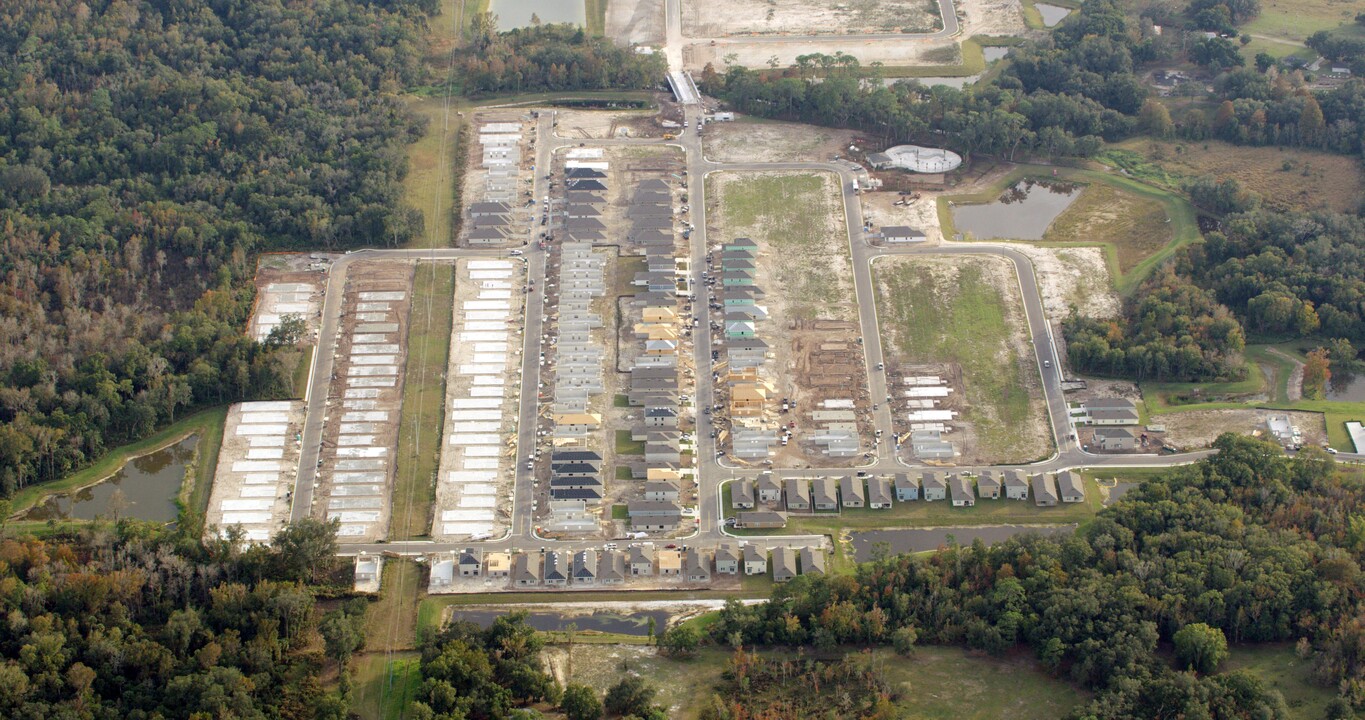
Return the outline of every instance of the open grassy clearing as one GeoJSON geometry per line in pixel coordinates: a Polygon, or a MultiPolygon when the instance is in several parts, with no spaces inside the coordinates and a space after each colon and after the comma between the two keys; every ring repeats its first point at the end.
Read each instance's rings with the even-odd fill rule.
{"type": "MultiPolygon", "coordinates": [[[[923,646],[910,658],[899,657],[882,647],[860,657],[885,678],[893,690],[901,717],[924,719],[945,718],[979,720],[1005,718],[1040,720],[1061,717],[1087,698],[1082,692],[1062,681],[1048,677],[1026,654],[1000,658],[985,657],[958,648],[923,646]]],[[[571,679],[605,691],[623,671],[638,675],[659,689],[657,701],[669,707],[669,716],[685,720],[696,717],[703,703],[698,701],[714,693],[731,653],[725,648],[706,648],[689,661],[659,656],[652,648],[633,646],[586,645],[573,648],[572,675],[567,672],[567,652],[562,646],[548,650],[553,668],[571,679]]],[[[759,651],[774,658],[791,657],[786,651],[759,651]]]]}
{"type": "MultiPolygon", "coordinates": [[[[52,494],[67,493],[98,483],[114,474],[133,458],[151,453],[173,444],[192,434],[200,434],[195,457],[193,479],[187,476],[186,481],[192,483],[192,487],[182,487],[181,498],[187,500],[187,506],[201,512],[206,505],[217,461],[227,410],[226,405],[202,411],[180,420],[159,432],[140,441],[113,449],[94,463],[60,480],[25,487],[17,491],[12,498],[12,511],[17,515],[30,509],[52,494]]],[[[11,528],[19,528],[24,524],[15,523],[11,528]]]]}
{"type": "Polygon", "coordinates": [[[1027,461],[1047,454],[1039,380],[1031,358],[1022,351],[1028,344],[1021,300],[1011,266],[997,258],[915,258],[886,259],[873,266],[881,330],[898,363],[952,363],[961,367],[966,405],[961,417],[973,426],[981,450],[976,454],[998,462],[1027,461]]]}
{"type": "Polygon", "coordinates": [[[361,654],[352,661],[354,675],[352,712],[364,720],[400,720],[415,698],[421,683],[419,653],[409,651],[395,654],[391,657],[384,654],[361,654]]]}
{"type": "Polygon", "coordinates": [[[395,540],[429,536],[437,470],[440,456],[445,393],[445,378],[452,321],[454,286],[454,266],[448,264],[422,263],[415,270],[412,307],[409,325],[402,409],[398,435],[392,517],[389,538],[395,540]]]}
{"type": "Polygon", "coordinates": [[[423,597],[424,574],[421,567],[410,561],[391,558],[385,561],[379,601],[371,604],[368,611],[364,648],[351,661],[355,670],[355,699],[352,710],[365,720],[387,720],[400,717],[409,706],[420,683],[416,645],[418,614],[415,610],[423,597]]]}
{"type": "Polygon", "coordinates": [[[1356,0],[1266,0],[1258,17],[1238,29],[1242,32],[1301,41],[1318,30],[1331,30],[1342,26],[1345,31],[1356,32],[1353,22],[1355,14],[1362,10],[1356,0]]]}
{"type": "MultiPolygon", "coordinates": [[[[988,203],[996,200],[1008,188],[1027,177],[1092,185],[1107,185],[1134,198],[1134,208],[1149,208],[1142,201],[1154,201],[1160,204],[1165,217],[1170,219],[1168,243],[1152,252],[1144,252],[1143,247],[1123,250],[1131,266],[1125,271],[1119,259],[1120,251],[1116,242],[1107,237],[1097,236],[1082,240],[1066,241],[1052,240],[1052,227],[1041,241],[1009,241],[1025,244],[1060,247],[1087,245],[1103,247],[1116,291],[1125,295],[1130,294],[1152,271],[1180,248],[1201,239],[1195,209],[1183,198],[1149,180],[1083,169],[1032,165],[1018,165],[990,185],[974,193],[939,197],[938,214],[944,238],[953,238],[957,232],[951,209],[952,204],[988,203]]],[[[1127,225],[1138,221],[1125,219],[1117,222],[1127,225]]],[[[1155,218],[1155,211],[1148,209],[1151,218],[1155,218]]]]}
{"type": "Polygon", "coordinates": [[[1279,60],[1283,60],[1292,56],[1300,58],[1306,65],[1319,56],[1311,49],[1291,41],[1280,41],[1263,38],[1252,38],[1251,42],[1245,45],[1240,45],[1240,50],[1248,66],[1253,66],[1256,54],[1266,53],[1279,60]]]}
{"type": "Polygon", "coordinates": [[[720,219],[725,234],[717,240],[728,241],[737,237],[751,237],[769,252],[762,264],[767,266],[773,281],[765,289],[772,295],[780,293],[793,315],[802,319],[828,318],[847,319],[854,317],[854,295],[852,285],[852,266],[837,180],[833,174],[726,174],[721,181],[714,175],[709,178],[708,196],[720,198],[720,219]]]}
{"type": "Polygon", "coordinates": [[[1258,147],[1235,146],[1218,141],[1195,143],[1159,141],[1144,138],[1125,141],[1104,152],[1100,159],[1108,164],[1122,168],[1137,178],[1178,192],[1185,182],[1206,175],[1235,179],[1247,188],[1261,195],[1267,203],[1275,206],[1307,210],[1325,208],[1343,212],[1355,210],[1365,189],[1365,176],[1358,162],[1351,157],[1298,148],[1258,147]]]}
{"type": "Polygon", "coordinates": [[[1316,684],[1312,678],[1311,660],[1300,659],[1290,644],[1232,646],[1229,660],[1222,665],[1222,671],[1243,670],[1258,678],[1266,687],[1279,691],[1284,698],[1289,710],[1289,717],[1294,720],[1316,720],[1325,717],[1326,708],[1336,694],[1330,689],[1316,684]]]}
{"type": "Polygon", "coordinates": [[[584,0],[586,9],[586,30],[590,35],[601,36],[605,35],[606,13],[608,0],[584,0]]]}
{"type": "Polygon", "coordinates": [[[1112,244],[1117,262],[1121,273],[1129,273],[1145,259],[1157,253],[1172,241],[1172,231],[1163,206],[1159,201],[1119,189],[1111,185],[1098,183],[1087,186],[1073,203],[1056,218],[1044,237],[1046,241],[1078,244],[1100,239],[1112,244]]]}
{"type": "Polygon", "coordinates": [[[292,376],[293,398],[298,399],[304,399],[306,392],[314,354],[314,347],[310,344],[298,352],[295,362],[295,369],[292,376]]]}
{"type": "Polygon", "coordinates": [[[409,171],[403,182],[405,203],[423,214],[424,232],[413,240],[411,247],[449,247],[453,245],[457,219],[460,215],[456,193],[463,164],[456,161],[464,120],[457,114],[453,99],[447,114],[447,101],[442,97],[423,97],[409,96],[409,107],[415,113],[425,118],[428,124],[423,136],[408,147],[409,171]]]}

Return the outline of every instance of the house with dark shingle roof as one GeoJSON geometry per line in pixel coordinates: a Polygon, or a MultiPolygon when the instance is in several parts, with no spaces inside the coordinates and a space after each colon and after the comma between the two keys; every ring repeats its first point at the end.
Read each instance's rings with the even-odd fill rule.
{"type": "Polygon", "coordinates": [[[1033,476],[1032,483],[1032,489],[1036,505],[1043,507],[1057,506],[1059,499],[1055,479],[1051,475],[1040,473],[1033,476]]]}
{"type": "Polygon", "coordinates": [[[845,508],[860,508],[866,505],[866,493],[861,479],[853,476],[844,476],[839,479],[840,495],[842,503],[845,508]]]}
{"type": "Polygon", "coordinates": [[[977,487],[978,495],[984,499],[999,499],[1002,485],[1000,480],[995,472],[991,471],[984,471],[977,477],[977,487]]]}
{"type": "Polygon", "coordinates": [[[919,499],[920,489],[920,484],[919,479],[905,473],[897,473],[894,478],[893,485],[897,500],[902,501],[914,501],[919,499]]]}
{"type": "Polygon", "coordinates": [[[1029,493],[1029,484],[1026,479],[1023,472],[1018,470],[1008,470],[1004,472],[1004,483],[1005,495],[1007,499],[1016,500],[1027,500],[1029,493]]]}

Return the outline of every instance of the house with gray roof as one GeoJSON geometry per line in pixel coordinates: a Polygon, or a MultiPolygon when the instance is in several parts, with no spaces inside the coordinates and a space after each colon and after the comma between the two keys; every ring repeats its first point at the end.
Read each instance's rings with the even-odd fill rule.
{"type": "Polygon", "coordinates": [[[812,503],[815,510],[838,510],[837,484],[833,477],[820,477],[813,480],[812,503]]]}
{"type": "Polygon", "coordinates": [[[788,546],[774,549],[772,560],[773,580],[777,582],[785,582],[789,581],[797,576],[797,560],[796,551],[788,546]]]}
{"type": "Polygon", "coordinates": [[[742,546],[742,560],[744,567],[744,573],[747,575],[759,575],[767,573],[767,551],[751,543],[742,546]]]}
{"type": "Polygon", "coordinates": [[[975,498],[969,478],[965,474],[959,473],[955,473],[949,476],[949,484],[952,497],[952,505],[955,507],[969,507],[974,506],[975,498]]]}
{"type": "Polygon", "coordinates": [[[1128,451],[1136,449],[1138,438],[1136,433],[1128,427],[1097,427],[1093,432],[1093,438],[1092,443],[1095,449],[1103,451],[1128,451]]]}
{"type": "Polygon", "coordinates": [[[716,574],[723,574],[734,575],[738,573],[740,558],[738,543],[728,542],[720,544],[717,548],[714,557],[716,574]]]}
{"type": "Polygon", "coordinates": [[[740,509],[753,509],[755,505],[754,482],[745,478],[730,483],[731,497],[731,504],[733,508],[740,509]]]}
{"type": "Polygon", "coordinates": [[[465,548],[459,554],[457,565],[460,577],[472,577],[481,575],[482,561],[482,554],[481,550],[474,548],[465,548]]]}
{"type": "Polygon", "coordinates": [[[661,481],[650,481],[645,483],[643,491],[644,500],[650,501],[671,502],[676,503],[679,499],[679,488],[673,482],[661,481]]]}
{"type": "Polygon", "coordinates": [[[599,555],[597,573],[597,585],[619,585],[624,583],[626,575],[624,553],[618,550],[606,550],[599,555]]]}
{"type": "Polygon", "coordinates": [[[1013,500],[1027,500],[1029,493],[1029,484],[1025,477],[1023,472],[1018,470],[1008,470],[1004,472],[1004,489],[1006,498],[1013,500]]]}
{"type": "Polygon", "coordinates": [[[545,559],[543,581],[546,586],[563,586],[568,584],[570,570],[569,558],[563,553],[559,551],[549,551],[544,554],[545,559]]]}
{"type": "Polygon", "coordinates": [[[535,586],[541,584],[541,568],[539,556],[523,553],[519,553],[513,559],[512,577],[515,585],[521,587],[535,586]]]}
{"type": "Polygon", "coordinates": [[[942,473],[930,472],[925,472],[921,474],[921,493],[925,501],[933,501],[946,499],[947,495],[947,482],[946,478],[942,473]]]}
{"type": "Polygon", "coordinates": [[[769,510],[757,510],[755,511],[746,511],[737,513],[736,518],[737,527],[751,529],[770,529],[786,527],[786,516],[781,512],[769,510]]]}
{"type": "Polygon", "coordinates": [[[1032,488],[1036,506],[1049,507],[1058,505],[1059,499],[1056,482],[1052,475],[1041,473],[1034,475],[1032,479],[1032,488]]]}
{"type": "Polygon", "coordinates": [[[652,576],[654,571],[654,550],[652,546],[632,545],[628,550],[628,563],[630,575],[640,577],[652,576]]]}
{"type": "Polygon", "coordinates": [[[844,508],[860,508],[866,506],[867,498],[862,479],[851,476],[841,476],[839,480],[840,498],[844,508]]]}
{"type": "Polygon", "coordinates": [[[596,550],[592,549],[585,549],[574,554],[571,569],[572,582],[577,585],[590,585],[595,584],[597,578],[598,558],[596,550]]]}
{"type": "Polygon", "coordinates": [[[894,477],[893,486],[897,500],[902,502],[919,500],[920,492],[920,482],[918,478],[905,473],[897,473],[894,477]]]}
{"type": "Polygon", "coordinates": [[[872,509],[884,509],[891,508],[893,504],[891,482],[888,478],[881,476],[875,476],[867,479],[867,506],[872,509]]]}
{"type": "Polygon", "coordinates": [[[999,499],[1001,494],[1002,484],[1000,479],[994,471],[984,471],[977,477],[977,487],[978,495],[983,499],[999,499]]]}
{"type": "Polygon", "coordinates": [[[786,506],[789,511],[808,511],[811,507],[811,495],[809,483],[803,478],[789,478],[784,481],[785,488],[786,506]]]}
{"type": "Polygon", "coordinates": [[[704,552],[694,547],[689,547],[683,554],[683,574],[688,582],[709,582],[711,578],[710,559],[704,552]]]}
{"type": "Polygon", "coordinates": [[[1084,501],[1085,493],[1082,479],[1079,473],[1070,470],[1057,473],[1057,484],[1061,501],[1065,503],[1079,503],[1084,501]]]}
{"type": "Polygon", "coordinates": [[[766,472],[760,474],[755,482],[755,487],[758,501],[764,503],[774,503],[780,500],[781,496],[781,486],[770,472],[766,472]]]}
{"type": "Polygon", "coordinates": [[[822,548],[805,547],[800,550],[801,568],[801,574],[812,575],[810,574],[823,575],[826,573],[825,556],[822,548]]]}

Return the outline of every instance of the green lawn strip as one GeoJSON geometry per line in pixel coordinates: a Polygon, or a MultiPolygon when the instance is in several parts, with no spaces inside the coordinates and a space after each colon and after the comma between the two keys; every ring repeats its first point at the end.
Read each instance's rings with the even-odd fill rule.
{"type": "Polygon", "coordinates": [[[1235,645],[1230,648],[1230,656],[1220,669],[1224,672],[1240,670],[1250,673],[1269,689],[1277,690],[1284,697],[1291,720],[1317,720],[1326,716],[1326,708],[1335,695],[1332,689],[1318,685],[1313,677],[1312,660],[1299,659],[1292,645],[1287,644],[1235,645]]]}
{"type": "Polygon", "coordinates": [[[1251,42],[1241,47],[1241,52],[1248,66],[1253,66],[1255,57],[1259,54],[1266,53],[1277,59],[1282,61],[1291,56],[1301,59],[1305,64],[1310,63],[1319,56],[1312,49],[1288,42],[1281,42],[1259,38],[1253,38],[1251,42]]]}
{"type": "Polygon", "coordinates": [[[306,392],[314,354],[314,346],[310,345],[303,348],[299,355],[292,380],[294,391],[293,398],[298,399],[304,399],[306,392]]]}
{"type": "Polygon", "coordinates": [[[622,504],[617,504],[611,506],[611,518],[614,520],[629,520],[628,505],[622,504]]]}
{"type": "Polygon", "coordinates": [[[887,327],[896,328],[889,340],[897,347],[899,359],[910,363],[953,362],[962,367],[967,405],[963,417],[973,425],[983,446],[993,456],[1012,453],[1018,425],[1027,424],[1033,403],[1024,374],[1026,366],[1014,348],[1007,346],[1002,357],[1000,340],[1023,328],[1011,327],[1005,302],[1020,302],[1010,282],[1003,294],[992,285],[979,263],[993,260],[952,260],[960,270],[955,283],[939,283],[928,268],[929,261],[878,263],[873,270],[886,281],[877,283],[878,306],[887,327]],[[888,286],[896,291],[889,297],[882,294],[888,286]]]}
{"type": "Polygon", "coordinates": [[[645,441],[637,441],[632,439],[632,430],[617,430],[615,438],[616,452],[619,455],[643,455],[645,451],[645,441]]]}
{"type": "Polygon", "coordinates": [[[421,684],[420,667],[420,657],[418,653],[409,651],[390,655],[378,653],[365,653],[356,656],[352,662],[355,675],[351,710],[363,720],[399,720],[411,705],[421,684]]]}
{"type": "Polygon", "coordinates": [[[1049,247],[1099,246],[1103,248],[1116,290],[1123,295],[1130,295],[1147,275],[1181,248],[1200,239],[1196,211],[1188,202],[1169,191],[1128,177],[1080,168],[1023,164],[1018,166],[987,188],[974,193],[939,197],[938,212],[944,237],[951,239],[957,234],[950,204],[992,203],[1005,189],[1026,178],[1045,180],[1058,180],[1077,183],[1103,183],[1161,202],[1172,224],[1173,240],[1164,247],[1136,264],[1126,273],[1119,267],[1117,249],[1104,241],[1063,243],[1044,241],[1017,241],[1004,238],[999,240],[1049,247]]]}
{"type": "Polygon", "coordinates": [[[424,134],[408,148],[409,171],[402,181],[404,203],[423,214],[424,232],[413,237],[408,247],[421,248],[453,247],[461,216],[460,191],[464,168],[462,143],[467,143],[467,136],[462,132],[464,120],[459,112],[469,109],[467,101],[452,99],[447,106],[445,95],[451,89],[446,86],[431,88],[431,94],[424,93],[411,95],[408,108],[428,121],[424,134]]]}
{"type": "Polygon", "coordinates": [[[421,263],[415,271],[408,335],[402,410],[397,443],[393,514],[389,535],[391,541],[429,536],[431,507],[434,501],[436,476],[440,457],[445,398],[445,375],[450,343],[454,287],[454,267],[448,264],[421,263]]]}
{"type": "Polygon", "coordinates": [[[199,430],[199,438],[191,464],[187,471],[187,476],[177,499],[182,512],[188,511],[202,516],[207,510],[226,421],[226,407],[206,412],[203,422],[199,430]]]}
{"type": "Polygon", "coordinates": [[[13,497],[12,509],[15,514],[25,512],[41,502],[47,495],[70,492],[98,483],[114,474],[133,458],[151,453],[173,444],[192,434],[200,433],[199,457],[203,457],[202,451],[206,442],[213,444],[212,455],[215,464],[197,463],[199,484],[209,485],[215,469],[216,458],[227,410],[226,405],[201,411],[182,419],[146,438],[111,450],[94,463],[62,479],[40,484],[27,486],[17,491],[13,497]]]}
{"type": "Polygon", "coordinates": [[[647,271],[647,259],[643,256],[626,255],[617,257],[614,270],[615,280],[614,296],[632,296],[638,293],[640,286],[633,285],[636,274],[647,271]]]}

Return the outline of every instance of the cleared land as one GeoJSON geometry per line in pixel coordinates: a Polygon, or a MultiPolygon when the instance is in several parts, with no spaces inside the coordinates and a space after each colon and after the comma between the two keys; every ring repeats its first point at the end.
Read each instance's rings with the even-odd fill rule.
{"type": "Polygon", "coordinates": [[[725,3],[713,3],[700,0],[683,0],[682,20],[684,33],[691,37],[713,37],[742,34],[787,34],[806,35],[910,32],[917,33],[933,31],[942,27],[937,2],[930,0],[852,0],[842,4],[824,0],[731,0],[725,3]]]}
{"type": "Polygon", "coordinates": [[[976,439],[963,441],[960,451],[964,463],[1026,462],[1046,455],[1048,444],[1039,377],[1032,359],[1017,281],[1009,264],[997,258],[913,258],[889,258],[873,266],[882,334],[893,361],[905,365],[948,363],[961,371],[964,398],[959,419],[969,426],[976,439]]]}
{"type": "Polygon", "coordinates": [[[1311,660],[1300,659],[1291,645],[1285,644],[1255,646],[1233,646],[1229,659],[1222,667],[1222,671],[1243,670],[1257,677],[1266,687],[1279,691],[1284,698],[1289,710],[1289,717],[1295,720],[1316,720],[1325,716],[1327,706],[1334,696],[1334,691],[1314,683],[1311,660]]]}
{"type": "Polygon", "coordinates": [[[353,710],[365,720],[387,720],[400,717],[410,706],[420,682],[416,644],[416,614],[413,609],[421,599],[420,585],[424,584],[421,568],[407,560],[390,559],[385,562],[379,601],[369,606],[364,649],[354,657],[356,698],[353,710]]]}
{"type": "Polygon", "coordinates": [[[440,457],[446,365],[452,321],[454,282],[454,267],[447,264],[426,263],[418,266],[414,276],[413,301],[408,330],[408,360],[405,371],[404,393],[397,445],[393,517],[390,527],[390,539],[397,540],[428,536],[431,525],[431,510],[434,499],[437,465],[440,457]]]}
{"type": "Polygon", "coordinates": [[[855,135],[853,131],[825,128],[806,124],[772,121],[743,116],[732,122],[716,122],[707,124],[703,138],[707,157],[718,162],[770,162],[826,160],[845,151],[855,135]]]}
{"type": "Polygon", "coordinates": [[[1316,31],[1333,29],[1342,26],[1351,31],[1354,15],[1362,10],[1357,0],[1269,0],[1263,3],[1260,16],[1238,29],[1243,32],[1302,41],[1316,31]]]}
{"type": "Polygon", "coordinates": [[[1143,261],[1161,250],[1173,239],[1172,229],[1162,204],[1154,199],[1137,195],[1106,184],[1095,184],[1085,187],[1080,196],[1060,215],[1055,219],[1044,236],[1045,241],[1069,243],[1093,242],[1096,238],[1112,244],[1121,274],[1128,274],[1143,261]]]}
{"type": "Polygon", "coordinates": [[[725,173],[713,177],[714,187],[708,189],[708,197],[720,197],[721,233],[716,239],[723,243],[737,237],[750,237],[770,251],[766,264],[771,280],[761,286],[784,303],[792,316],[801,319],[854,319],[856,306],[852,284],[852,272],[837,179],[833,174],[789,174],[725,173]]]}
{"type": "Polygon", "coordinates": [[[464,164],[456,162],[463,120],[457,113],[452,100],[447,114],[447,101],[441,97],[409,97],[409,108],[428,121],[427,129],[421,138],[408,147],[409,172],[403,181],[405,203],[423,214],[424,232],[413,240],[412,247],[448,247],[453,245],[454,237],[453,220],[459,214],[458,199],[454,196],[458,171],[464,164]]]}
{"type": "MultiPolygon", "coordinates": [[[[901,658],[884,649],[875,649],[867,659],[891,686],[902,717],[931,719],[942,718],[979,720],[1002,718],[1040,720],[1061,717],[1086,698],[1084,694],[1066,683],[1049,677],[1027,655],[1002,658],[982,657],[957,648],[920,647],[912,658],[901,658]]],[[[731,653],[721,649],[706,649],[689,662],[660,657],[653,648],[629,645],[600,645],[578,644],[573,647],[572,679],[604,691],[625,671],[637,674],[659,689],[657,701],[669,707],[669,716],[686,720],[697,717],[702,705],[699,700],[713,693],[731,653]]],[[[545,651],[557,675],[567,676],[567,650],[559,645],[545,651]]]]}
{"type": "Polygon", "coordinates": [[[1342,212],[1354,211],[1365,191],[1365,176],[1356,160],[1351,157],[1295,148],[1233,146],[1222,142],[1184,143],[1141,139],[1127,141],[1104,154],[1106,161],[1123,168],[1136,177],[1168,188],[1177,189],[1187,180],[1206,175],[1235,179],[1249,189],[1258,193],[1271,205],[1300,209],[1326,208],[1342,212]]]}

